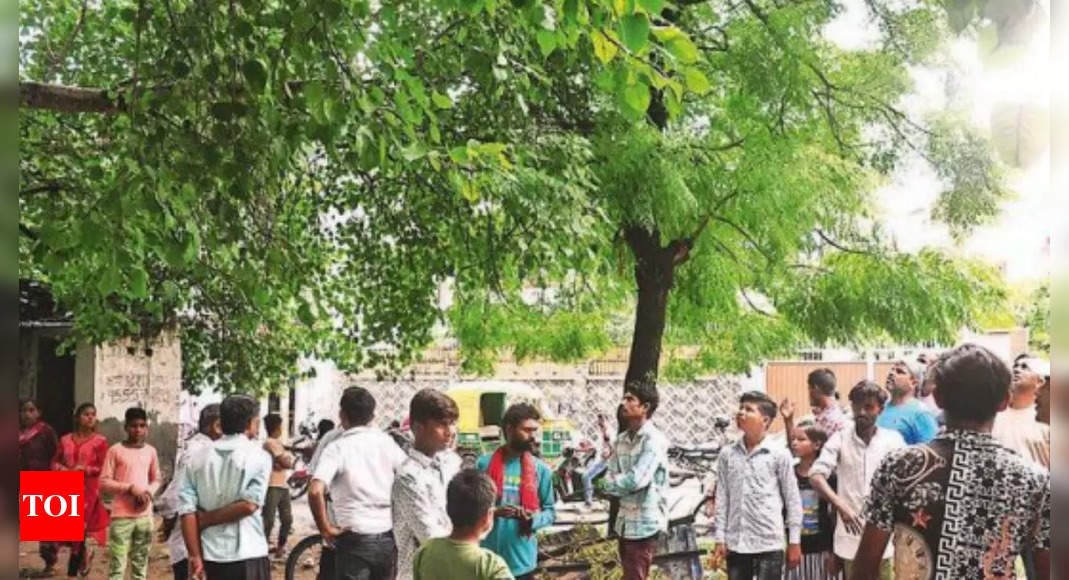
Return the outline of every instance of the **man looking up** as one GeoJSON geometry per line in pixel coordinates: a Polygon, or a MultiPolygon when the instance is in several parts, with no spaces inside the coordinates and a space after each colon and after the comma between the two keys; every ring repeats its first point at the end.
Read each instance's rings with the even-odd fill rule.
{"type": "MultiPolygon", "coordinates": [[[[813,410],[815,423],[820,428],[830,437],[840,430],[847,424],[848,420],[836,397],[836,378],[833,371],[828,368],[819,368],[810,372],[807,378],[809,404],[813,410]]],[[[788,399],[784,399],[780,406],[780,412],[784,420],[786,433],[791,433],[794,428],[794,410],[793,403],[788,399]]]]}
{"type": "Polygon", "coordinates": [[[1037,421],[1036,401],[1039,390],[1049,376],[1049,363],[1031,356],[1018,356],[1013,365],[1009,407],[997,414],[991,432],[995,440],[1026,458],[1030,459],[1045,467],[1049,467],[1049,427],[1037,421]]]}
{"type": "MultiPolygon", "coordinates": [[[[891,451],[906,446],[902,436],[896,431],[878,426],[877,419],[884,410],[888,397],[888,393],[873,381],[861,381],[850,390],[848,397],[853,409],[853,423],[830,438],[810,470],[810,483],[817,492],[836,508],[837,518],[833,540],[834,556],[825,568],[834,575],[841,561],[845,563],[848,575],[855,556],[864,523],[859,514],[869,493],[870,483],[878,465],[891,451]],[[833,472],[837,475],[837,489],[833,490],[827,480],[833,472]]],[[[877,564],[878,572],[867,578],[889,580],[892,576],[891,549],[882,555],[882,564],[877,564]]]]}
{"type": "Polygon", "coordinates": [[[878,467],[865,511],[867,522],[857,555],[851,580],[868,580],[875,577],[884,549],[894,532],[897,578],[949,578],[968,580],[1015,577],[1015,558],[1026,549],[1034,549],[1039,579],[1050,578],[1051,514],[1051,491],[1049,474],[1032,462],[997,443],[990,434],[996,414],[1008,406],[1011,375],[1005,364],[992,352],[978,345],[966,344],[941,355],[931,370],[936,383],[935,396],[945,415],[946,430],[931,442],[894,451],[878,467]]]}
{"type": "Polygon", "coordinates": [[[914,395],[924,382],[925,367],[916,361],[899,360],[893,364],[887,375],[886,386],[891,395],[891,400],[877,421],[878,427],[896,430],[901,434],[908,445],[924,443],[933,439],[938,431],[938,425],[935,417],[914,395]]]}

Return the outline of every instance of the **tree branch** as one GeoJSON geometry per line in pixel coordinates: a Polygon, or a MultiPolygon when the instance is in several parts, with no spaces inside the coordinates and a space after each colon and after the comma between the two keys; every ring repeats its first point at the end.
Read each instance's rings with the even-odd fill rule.
{"type": "Polygon", "coordinates": [[[818,228],[815,230],[818,236],[827,244],[841,251],[853,254],[871,256],[875,257],[879,254],[865,250],[860,250],[844,246],[832,239],[822,230],[818,228]]]}
{"type": "MultiPolygon", "coordinates": [[[[20,108],[37,109],[65,113],[117,113],[125,110],[126,100],[121,94],[114,94],[109,89],[99,88],[88,88],[23,81],[19,83],[20,97],[20,108]]],[[[169,85],[144,90],[163,95],[169,94],[172,89],[169,85]]]]}
{"type": "Polygon", "coordinates": [[[775,318],[772,314],[760,308],[754,304],[748,295],[745,289],[740,286],[739,291],[745,301],[750,307],[754,311],[757,313],[770,318],[775,318]]]}
{"type": "Polygon", "coordinates": [[[87,10],[88,0],[82,0],[79,17],[73,30],[61,49],[61,52],[54,56],[45,74],[45,79],[49,79],[54,71],[55,67],[65,60],[71,46],[73,42],[82,29],[84,25],[85,18],[87,10]]]}
{"type": "Polygon", "coordinates": [[[821,266],[814,265],[801,263],[796,263],[792,264],[788,264],[786,267],[789,269],[801,269],[812,270],[820,273],[827,274],[832,272],[828,269],[821,266]]]}
{"type": "Polygon", "coordinates": [[[751,0],[744,0],[744,2],[749,9],[766,27],[770,27],[768,18],[766,14],[751,0]]]}
{"type": "Polygon", "coordinates": [[[767,261],[771,263],[775,262],[772,256],[757,242],[755,238],[739,225],[721,216],[715,215],[712,218],[733,228],[749,242],[753,247],[757,251],[763,255],[767,261]]]}
{"type": "Polygon", "coordinates": [[[19,197],[27,197],[42,193],[54,193],[60,191],[63,187],[58,183],[52,183],[21,189],[18,194],[19,197]]]}
{"type": "Polygon", "coordinates": [[[745,142],[745,137],[740,137],[727,143],[706,148],[702,149],[706,151],[716,152],[720,152],[743,146],[745,142]]]}
{"type": "MultiPolygon", "coordinates": [[[[19,81],[19,108],[45,110],[62,113],[93,113],[114,114],[122,112],[127,109],[127,101],[123,91],[119,89],[81,87],[25,81],[19,81]]],[[[157,97],[164,97],[169,95],[173,89],[172,84],[164,84],[153,87],[134,89],[134,101],[145,93],[151,93],[157,97]]],[[[296,80],[285,83],[286,90],[292,92],[300,91],[306,81],[296,80]]]]}
{"type": "Polygon", "coordinates": [[[30,229],[26,226],[19,222],[19,229],[20,233],[33,240],[38,240],[39,238],[36,232],[30,229]]]}
{"type": "Polygon", "coordinates": [[[662,77],[666,79],[670,78],[666,71],[665,71],[650,60],[642,58],[636,55],[629,49],[610,36],[598,30],[597,34],[599,34],[606,40],[616,46],[619,51],[641,63],[648,65],[662,77]]]}

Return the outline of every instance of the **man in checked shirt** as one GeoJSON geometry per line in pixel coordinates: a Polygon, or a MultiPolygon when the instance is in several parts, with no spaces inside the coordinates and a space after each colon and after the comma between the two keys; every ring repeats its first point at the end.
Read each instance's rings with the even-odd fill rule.
{"type": "Polygon", "coordinates": [[[606,477],[598,483],[599,488],[608,495],[619,498],[619,511],[614,530],[619,539],[619,553],[625,580],[644,580],[648,577],[659,534],[667,530],[668,514],[666,497],[667,483],[667,459],[668,439],[650,420],[659,403],[659,396],[655,385],[648,382],[636,382],[626,386],[618,414],[625,429],[616,438],[606,477]]]}
{"type": "Polygon", "coordinates": [[[786,552],[786,567],[793,570],[802,560],[801,545],[802,509],[799,489],[790,453],[783,445],[770,442],[766,434],[777,413],[776,404],[764,393],[752,391],[741,395],[735,422],[744,435],[736,444],[727,447],[719,456],[716,501],[714,568],[720,568],[726,562],[729,580],[778,580],[782,577],[784,564],[784,529],[788,529],[788,544],[786,552]]]}

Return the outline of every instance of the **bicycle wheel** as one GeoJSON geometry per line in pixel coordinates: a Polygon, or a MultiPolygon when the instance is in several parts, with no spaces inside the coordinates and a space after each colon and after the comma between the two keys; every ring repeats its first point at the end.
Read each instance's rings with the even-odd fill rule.
{"type": "Polygon", "coordinates": [[[290,552],[285,564],[285,580],[317,580],[322,550],[322,537],[317,534],[302,539],[290,552]]]}

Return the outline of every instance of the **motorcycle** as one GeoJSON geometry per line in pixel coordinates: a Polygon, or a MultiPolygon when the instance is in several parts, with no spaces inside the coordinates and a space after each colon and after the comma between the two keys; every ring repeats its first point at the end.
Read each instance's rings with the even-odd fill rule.
{"type": "Polygon", "coordinates": [[[292,471],[287,480],[287,486],[289,487],[291,499],[295,500],[301,497],[307,492],[311,477],[308,467],[317,447],[318,438],[317,428],[310,418],[299,426],[299,436],[286,449],[294,455],[295,461],[292,471]]]}
{"type": "MultiPolygon", "coordinates": [[[[594,465],[598,458],[598,452],[594,445],[588,441],[582,440],[576,447],[568,446],[562,449],[561,456],[554,470],[554,488],[557,501],[568,502],[580,502],[585,501],[583,482],[583,478],[594,465]]],[[[604,476],[604,470],[594,478],[594,482],[604,476]]]]}

